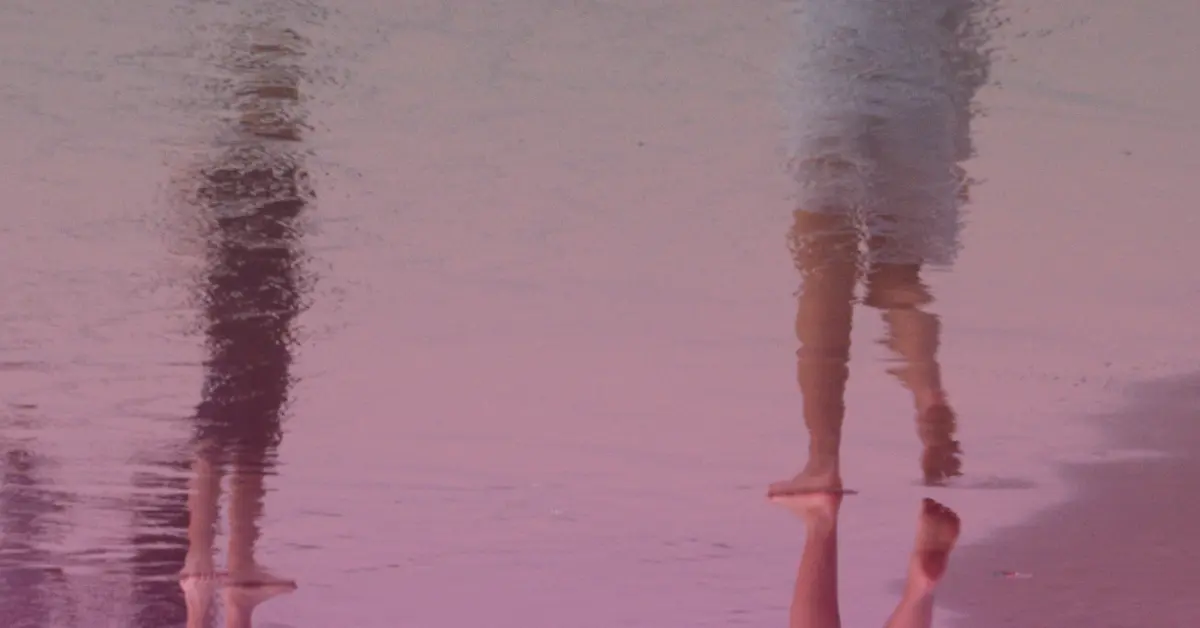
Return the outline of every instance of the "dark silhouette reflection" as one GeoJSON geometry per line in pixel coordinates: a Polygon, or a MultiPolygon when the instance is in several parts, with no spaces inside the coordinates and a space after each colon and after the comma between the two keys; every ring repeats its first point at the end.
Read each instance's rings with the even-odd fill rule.
{"type": "MultiPolygon", "coordinates": [[[[176,548],[172,599],[181,613],[168,615],[157,598],[166,596],[157,580],[142,582],[141,626],[179,625],[185,618],[189,628],[209,625],[213,598],[219,592],[222,596],[226,627],[250,627],[252,611],[261,602],[294,589],[296,584],[265,569],[255,557],[267,477],[273,473],[290,389],[295,320],[303,308],[306,287],[299,221],[312,196],[298,143],[304,126],[300,100],[302,37],[287,29],[264,26],[244,29],[228,62],[235,78],[232,107],[235,122],[227,135],[219,138],[220,151],[215,160],[201,168],[195,199],[209,229],[205,235],[207,261],[202,290],[207,352],[202,399],[196,410],[194,451],[185,471],[190,477],[184,504],[170,503],[171,514],[158,517],[163,536],[186,537],[186,546],[176,548]],[[229,478],[227,566],[219,572],[213,560],[221,479],[227,470],[229,478]]],[[[147,551],[138,560],[149,560],[147,551]]]]}
{"type": "Polygon", "coordinates": [[[814,0],[797,9],[795,38],[800,49],[794,63],[790,168],[799,185],[799,199],[788,241],[803,282],[798,294],[796,333],[799,341],[797,375],[810,442],[808,463],[794,479],[771,486],[772,493],[841,488],[840,447],[856,288],[860,280],[866,285],[862,303],[881,310],[888,330],[885,342],[899,359],[891,371],[912,394],[919,436],[924,448],[920,463],[925,481],[932,485],[961,474],[960,446],[955,437],[956,418],[948,400],[937,361],[940,320],[926,309],[934,298],[921,276],[923,268],[951,265],[958,251],[961,207],[967,199],[970,181],[960,163],[972,154],[969,131],[974,94],[989,76],[985,21],[991,14],[986,0],[902,0],[894,2],[814,0]]]}
{"type": "MultiPolygon", "coordinates": [[[[798,570],[789,616],[789,628],[839,628],[841,624],[837,590],[837,533],[842,492],[809,492],[774,497],[772,501],[789,509],[803,521],[806,532],[805,543],[798,570]]],[[[945,506],[927,497],[921,504],[917,522],[917,533],[913,546],[901,599],[884,626],[888,628],[929,628],[932,624],[935,592],[948,567],[950,557],[960,533],[961,525],[957,514],[945,506]]]]}
{"type": "Polygon", "coordinates": [[[0,463],[0,625],[9,628],[48,628],[55,624],[53,590],[63,584],[61,571],[51,563],[49,554],[42,546],[53,541],[53,519],[62,509],[54,495],[45,488],[39,476],[39,458],[32,452],[22,447],[6,448],[0,463]]]}

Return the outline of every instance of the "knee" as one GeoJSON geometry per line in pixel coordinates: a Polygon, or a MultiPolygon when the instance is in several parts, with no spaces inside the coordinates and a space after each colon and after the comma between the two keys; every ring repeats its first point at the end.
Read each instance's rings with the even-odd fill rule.
{"type": "Polygon", "coordinates": [[[867,306],[882,309],[913,309],[929,304],[934,300],[928,288],[920,279],[920,264],[877,264],[868,271],[866,281],[866,292],[863,302],[867,306]]]}

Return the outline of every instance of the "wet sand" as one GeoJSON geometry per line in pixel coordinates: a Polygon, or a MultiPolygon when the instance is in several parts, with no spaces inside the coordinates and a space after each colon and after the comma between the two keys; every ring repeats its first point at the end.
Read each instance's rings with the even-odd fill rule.
{"type": "Polygon", "coordinates": [[[1124,405],[1092,419],[1108,433],[1107,447],[1147,452],[1143,455],[1107,456],[1098,452],[1097,461],[1068,464],[1061,470],[1073,493],[1069,501],[1037,515],[1033,520],[1003,530],[976,546],[961,549],[954,558],[956,574],[947,581],[942,598],[947,609],[963,615],[957,625],[985,628],[1005,626],[1096,626],[1130,628],[1142,626],[1190,626],[1200,613],[1194,590],[1196,566],[1200,558],[1200,541],[1194,531],[1200,510],[1192,497],[1200,487],[1200,460],[1195,453],[1200,444],[1200,377],[1190,375],[1130,387],[1124,405]],[[1020,572],[1030,577],[1014,579],[996,575],[1000,571],[1020,572]]]}

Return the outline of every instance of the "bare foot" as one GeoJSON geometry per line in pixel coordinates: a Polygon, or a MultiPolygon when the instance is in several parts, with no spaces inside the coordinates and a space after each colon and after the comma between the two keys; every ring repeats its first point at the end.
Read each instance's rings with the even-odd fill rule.
{"type": "Polygon", "coordinates": [[[229,575],[229,586],[262,587],[270,587],[279,586],[296,588],[295,581],[277,576],[259,565],[255,564],[247,567],[231,568],[229,575]]]}
{"type": "Polygon", "coordinates": [[[227,607],[234,610],[240,615],[249,616],[255,607],[275,597],[293,592],[298,588],[294,581],[278,580],[274,582],[252,583],[232,583],[225,586],[223,590],[223,597],[227,607]]]}
{"type": "Polygon", "coordinates": [[[923,452],[921,462],[924,483],[928,486],[939,486],[944,485],[951,479],[962,475],[961,451],[957,442],[953,442],[932,446],[926,446],[923,452]]]}
{"type": "Polygon", "coordinates": [[[959,517],[954,511],[934,500],[925,497],[923,501],[918,521],[918,531],[914,545],[913,562],[910,571],[910,579],[921,583],[932,589],[943,576],[949,564],[949,558],[960,534],[961,524],[959,517]]]}
{"type": "Polygon", "coordinates": [[[781,494],[770,497],[770,501],[791,511],[803,520],[809,526],[822,524],[831,525],[836,522],[843,495],[839,492],[808,492],[800,493],[781,494]]]}
{"type": "Polygon", "coordinates": [[[212,574],[192,575],[181,577],[180,586],[184,593],[187,616],[187,624],[188,628],[205,625],[219,576],[212,574]]]}
{"type": "Polygon", "coordinates": [[[790,479],[772,483],[768,488],[768,497],[773,498],[778,496],[806,494],[811,493],[840,493],[844,492],[840,475],[836,470],[824,471],[816,471],[807,469],[790,479]]]}
{"type": "Polygon", "coordinates": [[[930,485],[939,485],[954,477],[962,476],[961,446],[954,438],[956,427],[956,415],[946,403],[935,403],[919,413],[917,421],[919,433],[924,447],[921,463],[925,484],[930,485]]]}

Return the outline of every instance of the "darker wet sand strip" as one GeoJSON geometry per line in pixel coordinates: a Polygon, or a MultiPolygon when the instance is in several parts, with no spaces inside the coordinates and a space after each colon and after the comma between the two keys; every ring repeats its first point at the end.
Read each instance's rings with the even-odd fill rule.
{"type": "Polygon", "coordinates": [[[1170,457],[1065,466],[1063,472],[1076,493],[1072,500],[1043,513],[1025,525],[1004,530],[982,544],[960,549],[940,600],[948,610],[968,615],[959,625],[983,628],[1003,626],[1075,628],[1162,628],[1200,625],[1200,598],[1194,593],[1200,566],[1200,535],[1196,532],[1200,514],[1200,455],[1200,373],[1185,377],[1131,387],[1128,405],[1097,420],[1111,435],[1110,445],[1117,449],[1150,449],[1168,452],[1170,457]],[[995,574],[1004,569],[1033,575],[1027,579],[1008,579],[995,574]]]}

